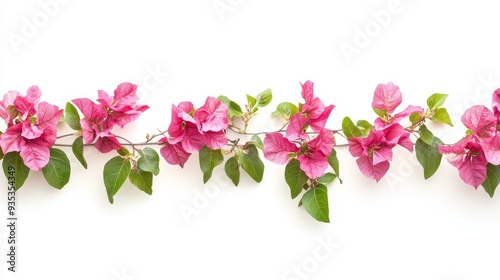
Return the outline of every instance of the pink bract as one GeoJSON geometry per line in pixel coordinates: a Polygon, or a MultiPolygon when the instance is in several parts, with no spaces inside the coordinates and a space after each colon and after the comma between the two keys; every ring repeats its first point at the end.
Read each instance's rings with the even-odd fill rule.
{"type": "Polygon", "coordinates": [[[448,161],[459,170],[459,176],[464,182],[471,185],[476,188],[483,183],[486,178],[487,166],[488,162],[480,145],[476,143],[472,140],[471,136],[468,136],[452,146],[439,146],[439,153],[446,155],[448,161]]]}
{"type": "Polygon", "coordinates": [[[225,130],[228,126],[228,107],[217,99],[212,97],[208,97],[204,105],[196,110],[191,102],[181,102],[178,106],[172,105],[171,122],[168,129],[169,137],[164,139],[163,143],[166,143],[162,150],[162,154],[170,164],[176,164],[182,167],[185,162],[191,153],[198,151],[205,146],[213,150],[219,149],[223,147],[227,144],[227,138],[225,134],[225,130]]]}
{"type": "Polygon", "coordinates": [[[300,167],[306,174],[310,178],[317,178],[323,176],[325,172],[328,167],[328,162],[327,158],[331,153],[334,146],[334,140],[332,131],[327,129],[322,129],[317,136],[313,139],[307,142],[307,151],[303,154],[297,157],[300,163],[300,167]]]}
{"type": "Polygon", "coordinates": [[[500,88],[496,90],[495,91],[492,98],[492,105],[494,113],[497,118],[497,120],[500,124],[500,88]]]}
{"type": "Polygon", "coordinates": [[[63,113],[57,106],[44,102],[39,103],[41,92],[37,86],[33,86],[28,89],[26,96],[22,96],[17,92],[11,91],[6,94],[0,107],[0,115],[6,122],[8,126],[6,130],[0,137],[0,145],[4,154],[12,152],[19,152],[24,164],[32,170],[38,171],[45,167],[49,161],[50,157],[50,149],[54,144],[57,138],[57,131],[56,126],[63,113]]]}
{"type": "Polygon", "coordinates": [[[385,84],[379,84],[376,88],[374,93],[374,97],[372,103],[372,108],[380,110],[385,112],[389,114],[393,113],[397,107],[401,104],[402,100],[402,94],[398,86],[395,85],[391,82],[385,84]]]}
{"type": "Polygon", "coordinates": [[[292,143],[279,132],[272,133],[266,134],[263,144],[264,144],[264,157],[269,160],[275,163],[280,164],[286,164],[290,159],[290,153],[295,153],[299,151],[299,149],[296,144],[292,143]]]}

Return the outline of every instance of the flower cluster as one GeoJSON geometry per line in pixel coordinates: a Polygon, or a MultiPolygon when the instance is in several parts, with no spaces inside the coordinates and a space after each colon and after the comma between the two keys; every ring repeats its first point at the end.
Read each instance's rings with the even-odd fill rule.
{"type": "Polygon", "coordinates": [[[127,124],[137,119],[141,113],[147,110],[150,107],[146,105],[137,105],[136,101],[140,98],[136,95],[137,85],[126,82],[118,85],[114,92],[114,96],[111,96],[103,90],[98,91],[97,104],[88,98],[81,98],[73,99],[72,102],[77,106],[84,116],[80,121],[83,139],[86,144],[94,143],[97,150],[103,153],[107,153],[113,150],[118,150],[122,147],[116,137],[111,131],[115,125],[122,128],[127,124]]]}
{"type": "Polygon", "coordinates": [[[369,178],[379,181],[386,173],[389,169],[393,154],[392,150],[397,144],[413,152],[413,143],[409,140],[410,132],[405,129],[399,122],[412,114],[423,114],[424,109],[418,106],[409,106],[400,113],[393,114],[396,109],[402,102],[402,95],[398,86],[388,82],[388,84],[379,84],[375,90],[372,107],[379,117],[374,121],[375,125],[368,128],[368,135],[365,137],[349,137],[349,151],[355,157],[359,157],[356,161],[359,168],[362,173],[369,178]]]}
{"type": "Polygon", "coordinates": [[[168,130],[169,138],[165,137],[159,140],[165,145],[161,149],[161,154],[169,164],[183,166],[191,154],[198,151],[205,146],[213,150],[220,149],[226,145],[228,141],[224,131],[228,128],[228,107],[216,98],[208,97],[204,105],[196,110],[191,102],[181,102],[178,106],[172,105],[172,118],[168,130]]]}
{"type": "Polygon", "coordinates": [[[276,131],[251,133],[247,131],[250,120],[263,108],[271,103],[273,92],[269,88],[254,96],[246,94],[247,104],[239,104],[225,96],[208,97],[203,106],[196,109],[189,100],[172,106],[171,120],[167,130],[153,135],[147,134],[144,142],[134,143],[111,131],[117,126],[122,128],[137,119],[150,106],[138,105],[137,86],[127,82],[118,85],[112,96],[99,89],[96,102],[86,98],[77,98],[67,103],[64,110],[45,102],[40,102],[41,91],[34,85],[23,95],[16,91],[9,91],[0,102],[0,117],[6,122],[6,130],[0,133],[0,157],[4,159],[4,172],[9,178],[9,185],[16,191],[22,186],[31,170],[42,172],[48,184],[60,190],[70,181],[71,169],[70,161],[65,151],[56,147],[69,145],[56,143],[58,139],[69,137],[75,138],[70,150],[83,167],[88,168],[83,149],[92,144],[101,154],[116,150],[117,154],[104,164],[103,179],[109,202],[113,204],[115,195],[127,180],[141,191],[152,195],[153,177],[159,175],[161,156],[167,163],[183,167],[193,152],[199,152],[199,162],[204,184],[212,177],[214,169],[224,163],[225,174],[237,187],[244,172],[257,183],[263,180],[265,166],[261,158],[261,149],[265,158],[275,163],[286,164],[284,176],[293,200],[302,194],[299,204],[318,221],[329,222],[329,205],[326,185],[340,178],[340,168],[337,156],[335,134],[346,137],[350,154],[354,157],[361,173],[378,182],[389,170],[394,148],[398,145],[414,153],[423,169],[425,180],[434,175],[441,163],[443,155],[457,168],[463,181],[477,188],[480,184],[492,198],[500,182],[500,88],[493,93],[492,107],[477,105],[466,110],[461,120],[468,130],[463,138],[453,145],[446,145],[427,128],[426,121],[440,122],[452,126],[451,119],[444,105],[448,94],[434,93],[427,99],[427,109],[411,105],[401,111],[397,110],[402,102],[402,92],[394,83],[380,84],[376,87],[371,105],[378,117],[372,122],[361,120],[354,122],[348,117],[343,118],[341,130],[331,130],[325,127],[335,105],[326,105],[314,93],[314,82],[307,81],[301,85],[302,103],[281,102],[272,114],[284,118],[282,128],[276,131]],[[69,125],[76,133],[57,136],[57,125],[61,120],[69,125]],[[158,145],[159,152],[153,148],[147,145],[158,145]],[[406,127],[402,125],[403,120],[410,121],[406,127]],[[246,142],[240,136],[249,138],[246,142]]]}
{"type": "Polygon", "coordinates": [[[28,89],[26,96],[21,95],[18,91],[8,91],[0,103],[0,117],[7,123],[7,128],[5,132],[0,135],[0,146],[4,154],[12,152],[19,152],[26,166],[33,170],[38,171],[45,167],[49,161],[50,155],[50,149],[57,140],[57,131],[56,126],[64,112],[56,106],[45,102],[40,102],[41,92],[37,86],[33,86],[28,89]]]}
{"type": "Polygon", "coordinates": [[[459,175],[464,182],[471,185],[476,188],[484,182],[487,176],[487,164],[500,165],[500,88],[493,93],[493,111],[482,105],[476,105],[466,110],[461,119],[462,123],[468,128],[467,135],[461,140],[455,144],[450,146],[439,146],[439,152],[446,155],[449,162],[459,170],[459,175]]]}
{"type": "Polygon", "coordinates": [[[273,162],[280,164],[287,164],[291,159],[296,157],[300,164],[300,169],[305,172],[309,178],[316,178],[323,176],[328,166],[328,162],[327,158],[332,152],[334,145],[334,138],[333,131],[325,128],[325,125],[334,106],[334,105],[325,106],[323,102],[315,95],[313,89],[314,83],[307,81],[302,85],[302,96],[305,100],[305,104],[300,104],[297,112],[290,117],[285,138],[280,132],[270,133],[266,134],[264,141],[264,157],[273,162]],[[312,140],[306,130],[310,127],[313,131],[319,133],[312,140]]]}

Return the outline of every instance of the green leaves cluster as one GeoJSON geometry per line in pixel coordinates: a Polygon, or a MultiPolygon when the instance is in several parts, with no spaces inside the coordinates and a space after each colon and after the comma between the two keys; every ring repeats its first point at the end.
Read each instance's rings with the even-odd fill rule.
{"type": "Polygon", "coordinates": [[[111,159],[104,165],[103,174],[104,183],[110,204],[114,202],[114,197],[126,181],[128,177],[130,182],[140,190],[150,195],[152,194],[153,176],[157,176],[160,172],[159,165],[160,158],[156,150],[147,147],[141,150],[137,149],[136,150],[139,155],[138,159],[133,155],[131,155],[125,148],[120,151],[123,155],[116,156],[111,159]]]}
{"type": "Polygon", "coordinates": [[[231,119],[235,117],[242,117],[245,122],[246,122],[261,108],[265,107],[271,102],[272,98],[272,93],[271,89],[267,89],[254,97],[246,93],[247,104],[245,106],[246,112],[243,111],[241,106],[234,101],[230,99],[227,96],[221,95],[217,98],[228,107],[228,118],[231,119]]]}
{"type": "Polygon", "coordinates": [[[424,178],[428,179],[434,175],[440,166],[442,159],[442,154],[439,153],[438,145],[443,145],[443,142],[431,132],[425,124],[425,119],[430,119],[431,121],[438,122],[453,126],[451,119],[446,109],[442,107],[448,96],[447,94],[434,93],[427,100],[428,108],[423,116],[410,116],[410,120],[414,126],[419,128],[417,132],[419,137],[415,144],[415,152],[418,161],[423,168],[424,174],[424,178]]]}
{"type": "Polygon", "coordinates": [[[342,181],[339,177],[339,162],[335,150],[332,150],[332,154],[328,157],[328,161],[333,170],[334,173],[328,172],[320,178],[309,178],[306,174],[300,167],[300,161],[294,158],[286,165],[284,174],[285,180],[290,189],[291,198],[294,199],[298,197],[304,190],[305,192],[300,201],[298,206],[303,206],[306,211],[315,219],[322,222],[329,223],[329,211],[328,194],[326,185],[331,183],[338,178],[342,184],[342,181]]]}
{"type": "MultiPolygon", "coordinates": [[[[258,183],[262,182],[265,167],[263,162],[260,158],[258,150],[255,144],[248,142],[246,145],[238,147],[231,151],[232,155],[226,162],[224,166],[224,170],[229,179],[230,179],[236,187],[240,183],[241,169],[251,178],[258,183]]],[[[213,171],[217,166],[222,164],[224,160],[222,150],[212,150],[205,146],[199,151],[199,161],[200,167],[203,173],[203,180],[205,184],[212,176],[213,171]]]]}

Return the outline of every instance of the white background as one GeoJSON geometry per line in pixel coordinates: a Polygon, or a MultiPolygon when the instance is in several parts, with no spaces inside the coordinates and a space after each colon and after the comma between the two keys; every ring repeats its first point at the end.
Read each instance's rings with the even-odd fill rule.
{"type": "MultiPolygon", "coordinates": [[[[423,106],[427,97],[434,92],[451,94],[446,102],[456,127],[432,127],[448,144],[457,141],[465,132],[458,119],[466,108],[475,104],[490,105],[492,89],[500,86],[500,48],[498,10],[494,1],[356,1],[267,1],[261,0],[147,1],[26,1],[2,0],[0,6],[1,27],[0,92],[16,89],[22,92],[35,83],[43,92],[42,99],[63,107],[67,100],[79,97],[96,98],[98,88],[111,93],[120,82],[128,81],[142,85],[141,102],[152,107],[137,121],[119,134],[140,142],[146,134],[169,127],[171,104],[190,99],[199,108],[207,96],[224,94],[243,104],[245,93],[256,94],[269,87],[273,89],[274,99],[249,129],[268,130],[278,125],[267,116],[280,101],[300,102],[300,81],[313,80],[317,94],[328,104],[336,104],[328,125],[332,129],[339,128],[342,118],[347,115],[355,119],[375,119],[370,107],[373,91],[377,84],[391,81],[400,86],[404,99],[400,109],[410,104],[423,106]],[[389,7],[392,13],[378,24],[374,18],[389,7]],[[358,52],[346,56],[340,46],[351,45],[358,52]],[[213,4],[229,5],[230,10],[218,12],[213,4]],[[49,2],[58,4],[45,11],[42,5],[49,2]],[[367,30],[371,37],[360,38],[367,30]]],[[[266,161],[265,177],[261,184],[254,183],[245,174],[239,187],[234,188],[219,167],[210,182],[204,186],[196,154],[183,169],[161,162],[161,174],[155,178],[153,196],[148,196],[126,183],[116,196],[114,206],[108,203],[102,180],[102,166],[113,154],[101,155],[89,147],[85,153],[90,165],[87,171],[72,157],[72,178],[61,192],[47,185],[41,174],[33,172],[18,194],[18,273],[6,272],[6,226],[0,228],[1,252],[0,275],[7,279],[355,279],[414,279],[447,280],[500,279],[500,198],[490,199],[481,187],[477,191],[460,181],[457,171],[445,161],[435,176],[426,182],[415,157],[403,149],[396,149],[391,171],[378,184],[363,177],[346,149],[339,148],[343,186],[336,182],[329,186],[330,224],[316,222],[290,198],[283,176],[284,167],[266,161]],[[196,214],[183,216],[181,209],[194,209],[196,214]],[[329,242],[333,247],[327,250],[321,245],[329,242]],[[305,273],[293,275],[293,267],[305,273]]],[[[6,213],[6,188],[0,194],[1,212],[6,213]]]]}

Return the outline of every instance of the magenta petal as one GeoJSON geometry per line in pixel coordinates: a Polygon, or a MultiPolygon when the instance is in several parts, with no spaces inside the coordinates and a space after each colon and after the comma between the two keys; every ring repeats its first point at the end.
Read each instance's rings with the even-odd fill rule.
{"type": "Polygon", "coordinates": [[[288,126],[286,132],[286,137],[291,140],[303,140],[308,139],[308,136],[305,132],[306,125],[308,124],[308,119],[301,115],[302,114],[297,113],[290,118],[288,126]]]}
{"type": "Polygon", "coordinates": [[[0,145],[2,150],[4,154],[6,154],[13,151],[20,151],[21,147],[21,142],[22,136],[21,138],[22,128],[23,124],[19,123],[21,124],[16,124],[8,128],[7,129],[4,133],[0,135],[0,145]]]}
{"type": "Polygon", "coordinates": [[[486,160],[490,163],[494,165],[500,165],[500,133],[497,133],[495,137],[494,137],[490,140],[482,142],[480,144],[484,152],[486,160]]]}
{"type": "Polygon", "coordinates": [[[103,153],[107,153],[113,150],[118,150],[122,148],[122,147],[116,138],[116,137],[111,135],[111,136],[98,137],[94,145],[99,152],[103,153]]]}
{"type": "Polygon", "coordinates": [[[378,149],[373,149],[373,164],[376,165],[382,162],[392,160],[393,154],[391,148],[385,146],[378,149]]]}
{"type": "Polygon", "coordinates": [[[44,129],[49,126],[56,126],[60,119],[63,113],[63,110],[54,105],[52,105],[46,102],[40,102],[42,103],[38,104],[37,111],[37,115],[36,126],[40,129],[44,129]]]}
{"type": "Polygon", "coordinates": [[[366,151],[366,150],[363,145],[364,139],[359,137],[348,138],[349,150],[350,152],[353,157],[359,157],[363,155],[367,156],[368,154],[366,151]]]}
{"type": "Polygon", "coordinates": [[[82,129],[82,136],[85,144],[89,144],[93,142],[96,136],[96,132],[93,126],[88,119],[81,119],[80,122],[82,129]]]}
{"type": "Polygon", "coordinates": [[[41,134],[42,136],[43,130],[41,130],[36,126],[31,126],[29,118],[22,123],[23,125],[21,136],[27,139],[34,139],[40,137],[41,134]]]}
{"type": "Polygon", "coordinates": [[[125,82],[118,85],[114,92],[114,99],[116,100],[123,99],[127,99],[128,104],[129,103],[137,101],[139,99],[136,95],[136,91],[138,86],[129,82],[125,82]]]}
{"type": "Polygon", "coordinates": [[[375,90],[373,99],[372,104],[372,108],[378,109],[384,111],[388,113],[393,113],[396,108],[401,104],[402,100],[402,95],[400,91],[399,87],[390,82],[387,84],[379,84],[375,90]]]}
{"type": "Polygon", "coordinates": [[[303,84],[301,84],[302,90],[301,95],[307,103],[313,102],[312,101],[314,97],[314,83],[308,80],[303,84]]]}
{"type": "Polygon", "coordinates": [[[299,152],[299,148],[293,143],[292,143],[280,133],[275,132],[275,133],[266,134],[263,144],[264,146],[264,157],[269,160],[275,163],[280,164],[284,164],[288,163],[289,159],[289,153],[299,152]]]}
{"type": "Polygon", "coordinates": [[[35,140],[21,141],[21,148],[20,155],[23,160],[24,164],[32,170],[36,171],[40,171],[44,167],[46,166],[49,161],[50,157],[50,151],[46,144],[43,140],[39,139],[33,139],[35,140]]]}
{"type": "Polygon", "coordinates": [[[212,131],[217,132],[228,128],[228,107],[218,99],[211,97],[207,97],[205,104],[194,113],[194,118],[197,122],[201,124],[201,129],[203,132],[212,131]]]}
{"type": "Polygon", "coordinates": [[[496,90],[495,91],[492,98],[492,105],[494,113],[497,118],[498,122],[500,122],[500,88],[496,90]]]}
{"type": "Polygon", "coordinates": [[[4,96],[2,102],[0,102],[0,117],[5,120],[8,124],[12,124],[12,120],[7,111],[8,106],[13,105],[15,100],[19,95],[19,91],[8,91],[4,96]]]}
{"type": "Polygon", "coordinates": [[[217,132],[209,131],[205,133],[206,139],[206,144],[210,149],[215,150],[223,148],[227,143],[227,138],[225,133],[221,131],[219,132],[217,132]]]}
{"type": "Polygon", "coordinates": [[[400,124],[395,124],[383,130],[384,134],[384,136],[391,145],[394,145],[398,144],[407,149],[411,152],[413,152],[414,148],[413,142],[411,142],[410,137],[410,132],[406,131],[400,124]]]}
{"type": "Polygon", "coordinates": [[[165,145],[160,150],[160,152],[163,157],[169,164],[174,165],[179,165],[182,169],[189,158],[191,154],[187,152],[183,149],[182,145],[178,144],[169,144],[167,141],[165,145]]]}
{"type": "Polygon", "coordinates": [[[326,107],[325,107],[321,114],[315,118],[310,118],[310,126],[313,131],[318,132],[325,127],[326,123],[327,122],[332,110],[333,110],[335,106],[334,105],[330,105],[326,107]]]}
{"type": "Polygon", "coordinates": [[[486,178],[487,172],[487,166],[486,168],[487,162],[483,155],[477,156],[468,156],[464,159],[462,164],[459,168],[459,175],[465,183],[469,184],[476,188],[483,183],[486,178]]]}
{"type": "Polygon", "coordinates": [[[322,129],[316,137],[312,140],[307,143],[308,146],[310,150],[318,151],[319,152],[323,155],[328,157],[331,153],[334,146],[334,144],[333,131],[326,129],[322,129]]]}
{"type": "Polygon", "coordinates": [[[482,105],[475,105],[468,109],[467,109],[461,119],[464,125],[473,132],[476,137],[485,139],[492,138],[496,134],[497,130],[497,119],[494,115],[489,109],[482,105]]]}
{"type": "Polygon", "coordinates": [[[424,110],[423,108],[419,106],[409,105],[405,110],[395,115],[392,121],[394,123],[398,123],[403,119],[409,116],[414,113],[418,113],[421,114],[425,111],[424,110]]]}
{"type": "Polygon", "coordinates": [[[390,165],[388,161],[381,162],[375,165],[373,163],[373,159],[372,157],[362,156],[356,160],[358,166],[363,175],[364,175],[369,178],[372,179],[376,180],[377,182],[386,174],[390,167],[390,165]]]}
{"type": "Polygon", "coordinates": [[[317,178],[323,176],[325,172],[328,167],[328,162],[326,157],[317,152],[312,152],[314,153],[309,153],[303,154],[297,157],[300,163],[300,167],[306,174],[310,178],[317,178]]]}
{"type": "Polygon", "coordinates": [[[72,102],[77,106],[84,116],[86,118],[92,122],[96,122],[97,123],[101,122],[106,118],[108,114],[103,106],[99,104],[95,104],[94,102],[87,98],[79,98],[77,99],[73,99],[72,102]]]}
{"type": "Polygon", "coordinates": [[[111,107],[113,103],[113,99],[106,91],[102,90],[98,90],[98,97],[97,101],[100,103],[104,106],[108,108],[110,108],[111,107]]]}
{"type": "Polygon", "coordinates": [[[201,134],[198,129],[194,126],[189,126],[188,128],[187,126],[185,131],[186,133],[181,142],[184,149],[185,150],[190,153],[196,152],[200,150],[201,148],[207,144],[207,137],[205,134],[201,134]]]}

